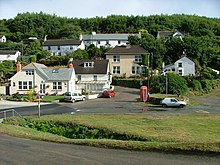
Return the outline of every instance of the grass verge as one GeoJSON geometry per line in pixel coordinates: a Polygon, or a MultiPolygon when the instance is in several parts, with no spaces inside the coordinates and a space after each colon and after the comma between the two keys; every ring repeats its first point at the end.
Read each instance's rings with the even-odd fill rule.
{"type": "Polygon", "coordinates": [[[219,128],[220,122],[220,115],[204,114],[177,115],[173,116],[147,115],[140,114],[118,115],[105,114],[97,115],[89,115],[65,115],[43,116],[40,118],[28,117],[28,120],[36,122],[49,122],[51,121],[59,123],[63,125],[79,125],[86,126],[89,128],[106,129],[114,133],[125,135],[130,135],[146,140],[140,141],[129,140],[101,139],[72,139],[46,132],[38,131],[34,129],[17,126],[21,121],[16,118],[12,118],[7,121],[6,124],[0,124],[0,133],[21,137],[39,140],[49,141],[62,143],[79,144],[100,147],[125,149],[134,150],[150,150],[173,151],[190,151],[213,152],[220,153],[220,132],[219,128]]]}

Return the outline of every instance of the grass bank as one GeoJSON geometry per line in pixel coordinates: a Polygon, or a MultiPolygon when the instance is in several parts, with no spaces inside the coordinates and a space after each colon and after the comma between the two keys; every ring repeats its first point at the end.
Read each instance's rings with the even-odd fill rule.
{"type": "Polygon", "coordinates": [[[0,124],[0,133],[8,134],[8,135],[28,138],[32,139],[56,142],[63,143],[80,144],[101,147],[126,149],[135,150],[151,150],[174,151],[191,151],[212,152],[216,152],[220,153],[220,132],[219,128],[220,122],[220,115],[208,114],[193,114],[169,116],[157,115],[141,114],[113,115],[109,114],[91,115],[85,114],[87,115],[65,115],[43,116],[41,118],[29,117],[24,120],[19,118],[11,118],[5,121],[4,124],[0,124]],[[66,137],[54,133],[57,132],[62,132],[64,128],[68,128],[73,130],[73,128],[78,131],[77,133],[69,132],[76,135],[82,133],[82,140],[77,135],[75,139],[66,137]],[[50,130],[57,130],[56,131],[48,134],[48,128],[50,130]],[[76,127],[74,126],[79,126],[82,130],[82,131],[76,127]],[[93,134],[92,138],[87,135],[93,134]],[[102,137],[97,133],[101,133],[102,137]],[[44,128],[42,130],[42,124],[44,128]],[[41,129],[36,129],[38,127],[41,129]]]}

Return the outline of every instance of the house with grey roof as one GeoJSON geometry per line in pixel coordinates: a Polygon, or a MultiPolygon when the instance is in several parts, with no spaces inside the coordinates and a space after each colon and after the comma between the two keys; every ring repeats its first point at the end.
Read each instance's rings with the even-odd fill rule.
{"type": "Polygon", "coordinates": [[[106,57],[109,61],[111,73],[114,76],[119,76],[128,77],[132,76],[145,74],[147,66],[142,65],[142,62],[143,56],[149,56],[149,53],[143,48],[137,45],[128,45],[124,46],[117,46],[113,48],[105,53],[106,57]]]}
{"type": "Polygon", "coordinates": [[[91,46],[89,45],[93,44],[98,48],[102,46],[109,47],[113,47],[117,46],[126,45],[128,42],[128,38],[130,35],[134,35],[139,37],[140,39],[141,37],[141,33],[134,34],[126,33],[121,33],[105,34],[101,34],[94,32],[91,33],[93,34],[83,35],[82,34],[81,38],[84,42],[86,47],[91,46]]]}
{"type": "Polygon", "coordinates": [[[182,76],[195,75],[195,63],[191,60],[185,56],[183,57],[178,60],[173,64],[166,65],[163,70],[163,75],[167,75],[166,74],[171,72],[174,73],[178,74],[182,76]]]}
{"type": "Polygon", "coordinates": [[[30,90],[34,90],[39,93],[43,95],[46,94],[56,94],[60,95],[66,92],[74,92],[75,90],[75,72],[74,68],[49,68],[46,66],[42,64],[38,63],[31,63],[27,65],[22,68],[20,63],[18,63],[17,66],[17,72],[14,76],[10,78],[10,94],[20,93],[21,94],[27,94],[30,90]]]}
{"type": "Polygon", "coordinates": [[[165,30],[161,31],[158,31],[157,35],[157,39],[165,38],[163,39],[167,40],[174,37],[178,38],[182,40],[184,36],[182,33],[177,30],[165,30]]]}
{"type": "Polygon", "coordinates": [[[103,90],[104,89],[110,89],[110,85],[112,81],[112,77],[110,73],[109,61],[107,60],[74,60],[68,62],[72,64],[72,65],[75,70],[76,78],[76,90],[79,90],[90,93],[99,92],[103,90]]]}
{"type": "Polygon", "coordinates": [[[0,63],[3,61],[10,60],[8,61],[13,61],[17,62],[18,57],[21,55],[21,52],[16,50],[0,50],[0,63]]]}
{"type": "Polygon", "coordinates": [[[85,48],[84,42],[81,40],[65,39],[54,39],[52,40],[45,40],[42,45],[43,45],[43,49],[46,50],[50,51],[52,56],[64,56],[69,52],[73,52],[77,50],[77,49],[81,49],[84,50],[85,48]]]}

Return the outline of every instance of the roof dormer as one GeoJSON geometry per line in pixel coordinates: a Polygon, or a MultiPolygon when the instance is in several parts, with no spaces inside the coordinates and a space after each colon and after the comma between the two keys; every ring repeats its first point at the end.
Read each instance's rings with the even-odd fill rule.
{"type": "Polygon", "coordinates": [[[94,62],[84,62],[84,68],[93,68],[94,66],[94,62]]]}

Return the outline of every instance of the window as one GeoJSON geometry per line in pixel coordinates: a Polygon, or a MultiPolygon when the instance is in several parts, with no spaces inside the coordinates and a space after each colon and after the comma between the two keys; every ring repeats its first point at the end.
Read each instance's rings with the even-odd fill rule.
{"type": "Polygon", "coordinates": [[[178,63],[178,67],[182,67],[182,63],[178,63]]]}
{"type": "Polygon", "coordinates": [[[144,74],[145,72],[145,67],[136,66],[132,66],[132,74],[144,74]]]}
{"type": "Polygon", "coordinates": [[[142,56],[138,55],[136,55],[135,58],[135,62],[140,63],[142,62],[142,56]]]}
{"type": "Polygon", "coordinates": [[[60,46],[59,45],[57,49],[60,50],[60,46]]]}
{"type": "Polygon", "coordinates": [[[62,82],[53,82],[53,90],[62,90],[62,82]]]}
{"type": "Polygon", "coordinates": [[[97,75],[94,75],[93,77],[94,81],[97,81],[97,75]]]}
{"type": "Polygon", "coordinates": [[[26,70],[26,75],[34,75],[34,70],[26,70]]]}
{"type": "Polygon", "coordinates": [[[81,81],[81,75],[78,75],[78,81],[81,81]]]}
{"type": "Polygon", "coordinates": [[[70,46],[70,50],[73,50],[73,46],[70,46]]]}
{"type": "Polygon", "coordinates": [[[94,67],[94,62],[84,62],[84,68],[90,68],[94,67]]]}
{"type": "Polygon", "coordinates": [[[121,44],[121,42],[122,41],[118,40],[118,44],[121,44]]]}
{"type": "Polygon", "coordinates": [[[113,66],[113,74],[120,74],[120,66],[113,66]]]}
{"type": "Polygon", "coordinates": [[[51,50],[51,48],[52,47],[48,46],[48,50],[51,50]]]}
{"type": "Polygon", "coordinates": [[[113,56],[113,62],[120,62],[120,56],[113,56]]]}
{"type": "Polygon", "coordinates": [[[33,85],[32,87],[32,81],[19,81],[18,84],[18,89],[21,90],[27,90],[32,89],[33,85]]]}
{"type": "Polygon", "coordinates": [[[179,70],[179,75],[181,75],[182,77],[183,72],[182,74],[182,69],[179,70]]]}

